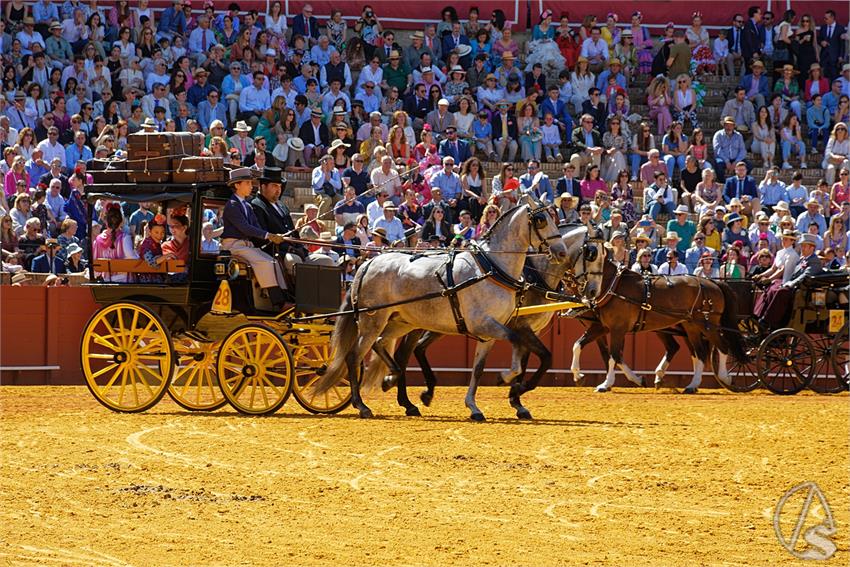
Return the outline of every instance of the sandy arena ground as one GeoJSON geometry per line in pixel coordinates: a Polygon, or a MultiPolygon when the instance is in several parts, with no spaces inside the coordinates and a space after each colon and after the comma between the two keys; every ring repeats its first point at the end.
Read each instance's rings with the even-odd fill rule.
{"type": "Polygon", "coordinates": [[[692,397],[629,388],[601,396],[588,389],[546,388],[525,397],[536,421],[519,423],[505,401],[505,389],[483,388],[479,398],[488,423],[467,422],[461,388],[440,389],[424,418],[403,418],[390,395],[373,393],[367,400],[382,419],[360,421],[350,410],[337,417],[310,417],[291,399],[280,414],[267,418],[245,418],[227,409],[208,416],[184,412],[166,397],[151,413],[116,415],[99,406],[84,387],[0,387],[2,462],[0,469],[0,564],[5,565],[505,565],[782,565],[796,562],[778,543],[771,520],[775,505],[785,491],[803,481],[815,481],[823,491],[836,518],[838,551],[827,565],[846,565],[850,560],[850,487],[848,483],[848,396],[799,395],[789,398],[763,394],[733,395],[709,390],[692,397]]]}

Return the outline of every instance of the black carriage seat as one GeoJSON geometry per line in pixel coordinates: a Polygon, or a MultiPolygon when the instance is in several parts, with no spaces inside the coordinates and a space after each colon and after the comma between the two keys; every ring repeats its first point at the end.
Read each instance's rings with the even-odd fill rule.
{"type": "Polygon", "coordinates": [[[817,275],[806,277],[803,282],[803,286],[811,289],[830,288],[836,290],[847,290],[850,283],[850,274],[844,270],[826,271],[817,275]]]}
{"type": "Polygon", "coordinates": [[[850,284],[850,276],[845,270],[832,270],[813,276],[809,276],[802,282],[800,290],[804,299],[804,305],[811,307],[846,308],[848,291],[850,284]]]}

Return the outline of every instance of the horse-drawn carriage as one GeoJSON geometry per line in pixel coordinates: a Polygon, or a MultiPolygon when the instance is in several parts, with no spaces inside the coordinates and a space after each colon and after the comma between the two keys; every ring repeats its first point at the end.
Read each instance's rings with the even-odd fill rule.
{"type": "Polygon", "coordinates": [[[207,240],[202,247],[202,226],[206,220],[218,218],[231,192],[223,181],[180,184],[95,184],[86,187],[85,194],[91,213],[108,203],[119,203],[125,210],[143,203],[156,203],[170,220],[177,215],[189,220],[186,260],[168,260],[154,267],[143,259],[95,258],[89,245],[91,291],[100,308],[91,318],[82,333],[81,364],[88,387],[100,403],[117,412],[141,412],[153,407],[166,393],[179,405],[191,411],[212,411],[228,403],[242,413],[257,415],[272,413],[282,407],[292,393],[304,409],[314,413],[336,413],[351,403],[347,384],[343,383],[317,396],[310,387],[330,360],[329,343],[333,320],[321,316],[338,309],[343,287],[339,268],[313,265],[296,265],[294,301],[282,311],[269,310],[249,266],[207,240]]]}
{"type": "MultiPolygon", "coordinates": [[[[773,330],[762,328],[753,314],[756,296],[764,291],[750,280],[728,281],[738,300],[738,325],[744,339],[748,359],[729,361],[729,383],[719,382],[735,392],[750,392],[761,385],[777,394],[794,394],[807,387],[819,393],[836,393],[848,388],[850,361],[848,357],[848,326],[847,305],[839,303],[840,294],[847,292],[848,274],[843,271],[826,273],[807,278],[795,292],[787,326],[773,330]]],[[[716,367],[718,361],[715,355],[713,361],[716,367]]]]}

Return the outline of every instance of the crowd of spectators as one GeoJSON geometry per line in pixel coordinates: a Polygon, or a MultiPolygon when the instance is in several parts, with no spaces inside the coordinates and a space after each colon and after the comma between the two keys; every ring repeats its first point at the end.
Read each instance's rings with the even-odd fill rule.
{"type": "MultiPolygon", "coordinates": [[[[483,18],[476,7],[462,18],[449,5],[424,29],[403,32],[386,26],[371,4],[356,14],[314,14],[309,3],[295,16],[284,15],[281,1],[271,2],[268,14],[213,0],[175,0],[160,11],[138,2],[9,0],[0,23],[0,53],[3,65],[0,104],[0,159],[3,267],[52,272],[79,271],[89,229],[82,192],[92,160],[126,156],[128,135],[141,131],[186,131],[206,134],[204,155],[219,156],[230,165],[308,171],[316,205],[309,204],[301,234],[323,236],[318,219],[334,216],[338,244],[446,246],[480,236],[526,192],[555,204],[561,220],[601,227],[618,261],[643,272],[728,277],[755,276],[788,257],[783,245],[804,233],[815,235],[826,265],[845,266],[850,216],[850,63],[847,58],[847,31],[830,9],[822,14],[773,13],[756,6],[730,15],[729,29],[708,30],[697,11],[689,22],[669,23],[654,37],[637,11],[622,23],[619,15],[571,17],[544,9],[530,33],[521,38],[500,9],[483,18]],[[704,123],[705,83],[721,80],[729,91],[716,132],[704,123]],[[822,179],[809,188],[802,183],[809,166],[822,169],[822,179]],[[560,163],[564,175],[549,179],[540,163],[560,163]],[[756,161],[767,171],[761,180],[750,175],[756,161]],[[498,173],[487,180],[488,162],[497,162],[498,173]]],[[[147,219],[134,236],[149,239],[151,226],[171,230],[170,221],[147,219]]],[[[101,207],[94,230],[110,233],[106,207],[101,207]]],[[[122,211],[132,226],[132,209],[122,211]]]]}

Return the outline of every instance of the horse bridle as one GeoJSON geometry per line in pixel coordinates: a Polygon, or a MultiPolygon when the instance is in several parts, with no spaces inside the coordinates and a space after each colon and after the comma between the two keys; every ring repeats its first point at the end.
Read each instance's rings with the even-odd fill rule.
{"type": "Polygon", "coordinates": [[[545,221],[544,215],[548,214],[551,218],[553,214],[551,206],[544,205],[534,209],[528,208],[529,230],[529,241],[530,243],[532,230],[540,241],[538,248],[538,253],[550,252],[551,248],[549,242],[555,240],[561,240],[560,234],[556,234],[551,236],[546,237],[540,233],[540,229],[538,225],[538,221],[545,221]]]}
{"type": "Polygon", "coordinates": [[[603,238],[591,237],[586,232],[584,241],[582,245],[580,254],[582,267],[582,272],[578,277],[573,269],[566,270],[564,274],[563,282],[567,285],[576,289],[580,295],[584,295],[588,282],[590,276],[600,275],[604,277],[604,270],[599,270],[589,271],[585,268],[588,262],[594,262],[598,257],[599,252],[595,244],[604,244],[605,240],[603,238]]]}

